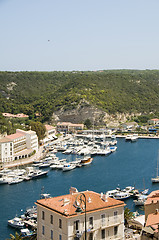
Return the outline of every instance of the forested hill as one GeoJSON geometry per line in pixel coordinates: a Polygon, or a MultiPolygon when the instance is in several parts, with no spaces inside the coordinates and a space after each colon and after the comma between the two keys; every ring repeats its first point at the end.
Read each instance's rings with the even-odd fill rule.
{"type": "Polygon", "coordinates": [[[41,113],[42,119],[44,121],[48,120],[54,111],[62,108],[67,109],[71,109],[76,108],[79,104],[88,105],[93,105],[103,110],[108,113],[117,113],[115,112],[123,113],[142,112],[146,113],[155,112],[159,112],[159,70],[107,70],[105,71],[98,71],[94,72],[90,71],[86,72],[79,71],[65,72],[0,72],[0,112],[19,113],[23,112],[33,118],[35,113],[41,113]]]}

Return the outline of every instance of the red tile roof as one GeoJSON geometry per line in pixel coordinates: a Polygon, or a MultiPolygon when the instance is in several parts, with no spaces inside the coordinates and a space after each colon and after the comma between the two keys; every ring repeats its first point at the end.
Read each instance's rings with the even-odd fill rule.
{"type": "MultiPolygon", "coordinates": [[[[45,199],[41,199],[37,201],[37,205],[43,206],[44,207],[49,208],[49,209],[69,217],[73,216],[77,214],[75,211],[76,211],[76,207],[74,206],[76,199],[79,203],[80,201],[79,199],[81,195],[83,200],[84,198],[81,191],[80,193],[75,193],[61,196],[45,199]]],[[[103,209],[120,207],[122,206],[124,207],[125,206],[124,202],[111,198],[108,197],[106,202],[101,197],[101,195],[92,191],[86,191],[82,193],[84,193],[86,197],[86,211],[89,212],[99,211],[103,209]]]]}
{"type": "Polygon", "coordinates": [[[154,225],[157,225],[158,227],[159,221],[159,212],[154,213],[150,214],[149,214],[147,218],[146,225],[146,226],[150,226],[154,227],[154,225]]]}
{"type": "Polygon", "coordinates": [[[152,202],[155,203],[158,201],[159,201],[159,190],[155,190],[157,191],[154,191],[149,194],[145,203],[145,205],[152,203],[152,202]]]}

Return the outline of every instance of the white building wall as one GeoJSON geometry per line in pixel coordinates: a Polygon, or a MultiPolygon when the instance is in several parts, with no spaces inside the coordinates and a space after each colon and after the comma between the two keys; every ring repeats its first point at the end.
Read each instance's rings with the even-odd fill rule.
{"type": "Polygon", "coordinates": [[[13,142],[9,141],[11,142],[8,142],[0,143],[0,160],[2,163],[9,162],[13,160],[13,142]]]}

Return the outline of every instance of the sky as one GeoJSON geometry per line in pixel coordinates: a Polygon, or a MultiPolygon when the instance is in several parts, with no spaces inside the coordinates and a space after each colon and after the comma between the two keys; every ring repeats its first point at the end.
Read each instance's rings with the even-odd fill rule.
{"type": "Polygon", "coordinates": [[[0,71],[77,71],[117,69],[159,69],[159,16],[158,12],[159,8],[159,0],[0,0],[0,71]]]}

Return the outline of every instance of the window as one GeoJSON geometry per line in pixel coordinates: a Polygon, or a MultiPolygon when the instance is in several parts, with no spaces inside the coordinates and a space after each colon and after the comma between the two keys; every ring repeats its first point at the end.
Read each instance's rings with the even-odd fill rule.
{"type": "Polygon", "coordinates": [[[102,214],[101,217],[101,225],[104,226],[105,224],[105,214],[102,214]]]}
{"type": "Polygon", "coordinates": [[[117,235],[118,231],[118,226],[115,226],[114,229],[114,235],[117,235]]]}
{"type": "Polygon", "coordinates": [[[53,215],[50,215],[50,223],[53,224],[53,215]]]}
{"type": "Polygon", "coordinates": [[[45,220],[45,213],[46,212],[42,211],[42,220],[45,220]]]}
{"type": "Polygon", "coordinates": [[[93,234],[92,231],[89,235],[89,240],[93,240],[93,234]]]}
{"type": "Polygon", "coordinates": [[[42,234],[45,235],[45,228],[46,227],[42,226],[42,234]]]}
{"type": "Polygon", "coordinates": [[[105,230],[104,228],[101,232],[101,238],[104,239],[105,239],[105,230]]]}
{"type": "Polygon", "coordinates": [[[53,240],[53,230],[51,230],[51,237],[50,235],[51,239],[52,240],[53,240]]]}
{"type": "Polygon", "coordinates": [[[62,228],[62,221],[63,220],[59,219],[59,228],[62,228]]]}
{"type": "Polygon", "coordinates": [[[90,217],[89,220],[89,224],[92,228],[93,226],[93,217],[90,217]]]}
{"type": "Polygon", "coordinates": [[[59,235],[59,240],[62,240],[62,235],[59,235]]]}
{"type": "Polygon", "coordinates": [[[79,230],[79,220],[78,220],[74,222],[74,228],[75,230],[79,230]]]}
{"type": "Polygon", "coordinates": [[[115,211],[114,214],[114,218],[117,218],[117,211],[115,211]]]}

